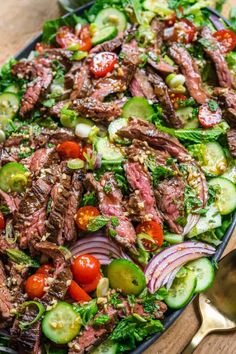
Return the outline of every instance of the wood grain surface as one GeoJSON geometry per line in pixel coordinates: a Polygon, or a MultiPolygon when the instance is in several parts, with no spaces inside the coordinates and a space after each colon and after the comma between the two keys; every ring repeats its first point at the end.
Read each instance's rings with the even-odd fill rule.
{"type": "MultiPolygon", "coordinates": [[[[10,56],[14,55],[17,51],[27,44],[30,39],[37,34],[45,20],[58,17],[60,12],[56,0],[0,0],[0,65],[10,56]]],[[[188,306],[184,312],[173,325],[170,329],[165,332],[162,337],[145,352],[145,354],[180,354],[195,333],[199,326],[200,322],[197,306],[197,299],[188,306]]],[[[236,354],[236,331],[229,333],[220,333],[208,335],[199,346],[194,354],[236,354]]],[[[236,230],[225,251],[225,254],[236,247],[236,230]]],[[[225,7],[224,12],[225,16],[230,6],[235,5],[235,0],[230,0],[225,7]]]]}

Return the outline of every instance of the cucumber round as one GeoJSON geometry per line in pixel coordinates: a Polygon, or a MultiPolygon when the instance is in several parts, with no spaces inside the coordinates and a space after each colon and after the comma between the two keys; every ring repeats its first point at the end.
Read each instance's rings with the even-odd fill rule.
{"type": "Polygon", "coordinates": [[[90,353],[92,354],[117,354],[118,344],[109,339],[107,340],[101,344],[90,353]]]}
{"type": "Polygon", "coordinates": [[[118,131],[124,127],[126,127],[128,123],[127,119],[125,118],[119,118],[111,122],[108,128],[109,137],[111,142],[117,142],[115,143],[125,144],[129,142],[129,140],[124,138],[125,139],[120,138],[117,134],[117,130],[118,131]]]}
{"type": "Polygon", "coordinates": [[[145,0],[143,4],[143,7],[147,10],[151,11],[159,15],[160,16],[167,16],[173,14],[173,10],[170,9],[166,0],[158,0],[160,1],[152,0],[145,0]]]}
{"type": "Polygon", "coordinates": [[[5,92],[1,94],[0,95],[0,116],[3,116],[9,119],[11,119],[14,117],[18,110],[20,105],[20,100],[18,96],[14,93],[9,92],[5,92]]]}
{"type": "Polygon", "coordinates": [[[115,8],[111,7],[109,7],[100,11],[96,17],[94,22],[97,26],[101,28],[105,26],[113,26],[117,27],[118,31],[121,32],[125,30],[127,25],[127,21],[125,16],[124,13],[115,8]]]}
{"type": "Polygon", "coordinates": [[[166,304],[171,308],[174,309],[178,309],[183,307],[189,302],[193,295],[195,291],[197,280],[196,276],[194,272],[188,269],[185,276],[183,277],[176,277],[170,289],[169,290],[167,297],[165,299],[166,304]]]}
{"type": "Polygon", "coordinates": [[[102,137],[97,139],[96,146],[97,152],[101,154],[102,156],[103,161],[111,161],[120,162],[123,160],[123,156],[119,148],[118,148],[114,145],[110,143],[107,137],[102,137]]]}
{"type": "Polygon", "coordinates": [[[116,259],[109,264],[107,274],[111,288],[121,290],[123,294],[129,295],[133,294],[134,295],[139,295],[143,291],[146,286],[146,282],[144,274],[138,266],[132,262],[128,260],[124,259],[116,259]]]}
{"type": "Polygon", "coordinates": [[[4,192],[15,191],[20,191],[21,187],[24,189],[22,183],[23,182],[25,181],[27,185],[27,179],[26,174],[28,171],[24,166],[23,164],[16,162],[10,162],[6,164],[0,169],[0,190],[1,188],[4,192]],[[18,183],[16,183],[17,181],[18,179],[18,183]]]}
{"type": "Polygon", "coordinates": [[[204,149],[203,160],[204,160],[201,164],[202,168],[208,175],[217,176],[218,176],[225,172],[227,168],[227,160],[224,152],[223,149],[219,143],[215,142],[210,142],[205,144],[204,145],[204,149]]]}
{"type": "Polygon", "coordinates": [[[197,285],[196,283],[195,293],[203,292],[204,291],[209,288],[213,284],[214,280],[215,272],[213,267],[212,264],[209,259],[204,257],[190,262],[186,265],[187,269],[189,269],[194,272],[197,279],[197,285]]]}
{"type": "Polygon", "coordinates": [[[234,164],[233,166],[229,166],[229,167],[226,171],[222,176],[223,177],[227,179],[236,184],[236,167],[234,164]]]}
{"type": "Polygon", "coordinates": [[[125,118],[135,117],[146,120],[151,121],[152,115],[154,114],[154,110],[153,108],[145,98],[141,97],[134,97],[127,101],[123,107],[122,116],[125,118]]]}
{"type": "Polygon", "coordinates": [[[81,326],[81,320],[80,316],[73,308],[70,304],[63,301],[59,301],[53,309],[47,312],[42,322],[42,330],[45,336],[49,339],[55,343],[60,344],[64,344],[68,343],[77,336],[80,330],[81,326]]]}
{"type": "Polygon", "coordinates": [[[232,182],[225,178],[221,177],[215,177],[217,178],[212,178],[208,183],[216,188],[217,195],[216,196],[216,205],[221,215],[226,215],[232,212],[236,207],[236,187],[232,182]]]}
{"type": "Polygon", "coordinates": [[[176,110],[176,114],[183,123],[184,124],[184,128],[189,128],[195,129],[193,128],[198,128],[199,124],[197,116],[196,118],[192,118],[193,108],[191,107],[184,107],[176,110]]]}
{"type": "Polygon", "coordinates": [[[106,26],[98,30],[92,38],[92,43],[93,45],[97,45],[104,42],[112,39],[117,36],[118,32],[118,31],[117,27],[113,26],[106,26]]]}
{"type": "Polygon", "coordinates": [[[170,243],[171,244],[175,244],[184,242],[184,236],[179,234],[165,233],[164,236],[164,240],[170,243]]]}

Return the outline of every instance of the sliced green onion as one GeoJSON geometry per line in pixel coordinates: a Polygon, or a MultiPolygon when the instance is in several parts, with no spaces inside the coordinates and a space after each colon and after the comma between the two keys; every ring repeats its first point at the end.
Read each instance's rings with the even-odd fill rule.
{"type": "Polygon", "coordinates": [[[172,89],[176,88],[180,86],[183,86],[185,82],[185,76],[181,74],[177,74],[173,73],[171,74],[169,74],[166,78],[166,82],[168,86],[172,89]]]}
{"type": "Polygon", "coordinates": [[[78,158],[74,159],[72,159],[67,162],[67,167],[74,170],[83,168],[85,164],[84,161],[78,158]]]}
{"type": "Polygon", "coordinates": [[[21,321],[19,323],[19,327],[23,330],[24,330],[30,327],[41,318],[45,311],[45,308],[40,302],[36,301],[26,301],[28,302],[24,302],[21,306],[23,307],[21,308],[25,308],[29,306],[34,305],[36,306],[38,310],[38,314],[36,316],[33,320],[29,322],[25,322],[21,321]]]}
{"type": "Polygon", "coordinates": [[[7,222],[5,230],[5,237],[8,243],[13,244],[16,242],[17,238],[16,233],[14,235],[13,230],[13,223],[12,225],[13,220],[9,220],[11,221],[7,222]]]}
{"type": "Polygon", "coordinates": [[[71,60],[79,61],[83,59],[88,56],[88,53],[85,51],[78,51],[76,52],[75,52],[71,58],[71,60]]]}

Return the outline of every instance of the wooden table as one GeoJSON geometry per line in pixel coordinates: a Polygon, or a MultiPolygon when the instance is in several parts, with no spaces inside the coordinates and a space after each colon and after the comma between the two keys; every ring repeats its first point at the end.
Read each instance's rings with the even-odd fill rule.
{"type": "MultiPolygon", "coordinates": [[[[41,28],[42,24],[46,19],[55,18],[59,16],[59,11],[56,0],[8,0],[0,2],[0,65],[9,57],[13,55],[27,43],[41,28]]],[[[166,333],[153,345],[144,354],[180,354],[183,349],[192,337],[199,326],[200,321],[197,309],[197,301],[189,305],[182,315],[166,333]]],[[[221,334],[212,334],[207,337],[194,353],[196,354],[232,354],[236,353],[236,332],[221,334]]],[[[225,254],[236,247],[236,231],[228,244],[225,254]]],[[[226,13],[230,5],[228,4],[224,13],[226,13]]],[[[230,0],[232,5],[235,0],[230,0]]]]}

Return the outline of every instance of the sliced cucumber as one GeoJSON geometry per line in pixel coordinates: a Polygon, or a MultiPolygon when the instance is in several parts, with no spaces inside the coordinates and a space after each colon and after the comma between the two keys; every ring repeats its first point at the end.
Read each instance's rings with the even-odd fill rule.
{"type": "Polygon", "coordinates": [[[204,291],[209,288],[213,284],[215,273],[213,266],[209,259],[204,257],[196,260],[192,261],[186,265],[187,269],[189,269],[194,272],[195,275],[197,279],[197,285],[196,283],[195,293],[203,292],[204,291]]]}
{"type": "Polygon", "coordinates": [[[115,8],[109,7],[100,11],[95,19],[94,23],[99,27],[101,28],[105,26],[113,26],[117,27],[118,31],[120,32],[125,30],[127,25],[127,21],[125,16],[124,13],[115,8]]]}
{"type": "Polygon", "coordinates": [[[188,269],[185,276],[183,277],[176,277],[170,289],[169,290],[167,297],[165,299],[166,304],[171,308],[174,309],[178,309],[184,307],[189,301],[193,295],[197,284],[197,280],[196,276],[194,272],[188,269]]]}
{"type": "Polygon", "coordinates": [[[117,36],[118,32],[118,31],[117,27],[113,26],[107,26],[99,29],[98,30],[92,38],[92,44],[95,45],[99,44],[112,39],[117,36]]]}
{"type": "Polygon", "coordinates": [[[217,206],[221,215],[226,215],[232,212],[236,207],[236,188],[234,184],[230,181],[225,178],[221,177],[211,179],[208,183],[210,183],[208,184],[215,187],[217,192],[216,202],[216,206],[217,206]]]}
{"type": "Polygon", "coordinates": [[[203,159],[202,168],[208,175],[217,176],[218,176],[225,172],[227,168],[227,160],[224,152],[222,147],[216,142],[210,142],[206,144],[204,144],[204,150],[203,159]]]}
{"type": "Polygon", "coordinates": [[[143,4],[144,8],[147,10],[154,12],[160,16],[167,16],[173,13],[173,10],[170,9],[167,0],[158,0],[160,1],[152,0],[145,0],[143,4]]]}
{"type": "Polygon", "coordinates": [[[184,236],[179,234],[165,233],[164,236],[164,240],[170,243],[171,244],[181,243],[184,242],[184,236]]]}
{"type": "Polygon", "coordinates": [[[229,180],[233,183],[236,184],[236,167],[234,164],[233,166],[229,166],[229,167],[226,171],[222,176],[223,177],[229,180]]]}
{"type": "Polygon", "coordinates": [[[193,111],[193,107],[185,107],[181,108],[180,107],[177,111],[176,109],[176,114],[183,123],[184,124],[184,128],[198,128],[199,124],[197,116],[196,118],[194,118],[192,117],[193,111]]]}
{"type": "Polygon", "coordinates": [[[9,92],[5,92],[0,95],[0,116],[3,116],[9,119],[11,119],[14,117],[18,110],[20,105],[20,100],[18,96],[14,93],[9,92]]]}
{"type": "Polygon", "coordinates": [[[146,280],[143,272],[137,265],[130,261],[126,259],[115,259],[109,264],[107,274],[111,288],[118,290],[121,290],[123,294],[129,295],[133,294],[134,295],[139,295],[143,291],[146,286],[146,280]]]}
{"type": "Polygon", "coordinates": [[[122,117],[126,118],[135,117],[146,120],[151,121],[151,118],[154,113],[154,109],[153,108],[145,98],[141,97],[134,97],[127,101],[123,107],[122,117]]]}
{"type": "Polygon", "coordinates": [[[97,139],[96,146],[97,152],[101,154],[102,155],[102,159],[105,161],[121,162],[123,160],[123,156],[120,149],[114,145],[110,143],[107,137],[102,137],[104,138],[99,138],[97,139]]]}
{"type": "Polygon", "coordinates": [[[128,123],[127,119],[125,118],[119,118],[111,122],[108,128],[109,138],[111,142],[117,142],[115,143],[125,144],[129,142],[129,140],[124,138],[125,139],[120,138],[117,134],[117,130],[118,131],[124,127],[126,127],[128,123]]]}
{"type": "Polygon", "coordinates": [[[109,339],[107,340],[101,344],[90,353],[92,354],[117,354],[118,344],[109,339]]]}
{"type": "Polygon", "coordinates": [[[205,216],[200,217],[199,221],[197,223],[193,228],[188,235],[189,239],[190,238],[194,237],[200,234],[211,230],[221,226],[222,224],[222,219],[217,207],[215,205],[211,205],[208,210],[205,216]]]}

